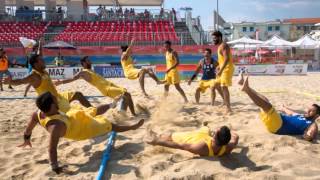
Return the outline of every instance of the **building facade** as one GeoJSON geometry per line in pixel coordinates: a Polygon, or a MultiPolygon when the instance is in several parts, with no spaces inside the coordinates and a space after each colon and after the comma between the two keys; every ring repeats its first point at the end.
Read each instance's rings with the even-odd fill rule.
{"type": "Polygon", "coordinates": [[[283,21],[279,20],[274,21],[258,22],[252,22],[230,23],[225,23],[223,27],[227,31],[229,31],[228,38],[229,40],[233,40],[238,39],[245,36],[255,39],[263,40],[264,41],[271,38],[272,36],[277,35],[286,40],[294,41],[306,34],[308,34],[312,31],[320,28],[320,27],[315,25],[320,22],[320,18],[300,18],[298,19],[284,19],[283,21]]]}

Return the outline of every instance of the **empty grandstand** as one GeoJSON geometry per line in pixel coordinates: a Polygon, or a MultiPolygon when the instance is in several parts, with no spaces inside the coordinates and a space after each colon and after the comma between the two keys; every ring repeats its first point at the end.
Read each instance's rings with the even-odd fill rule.
{"type": "Polygon", "coordinates": [[[179,13],[172,9],[164,9],[162,6],[164,0],[138,1],[123,1],[125,0],[109,1],[83,0],[83,3],[72,1],[65,3],[60,1],[56,1],[49,3],[42,1],[36,1],[27,3],[5,1],[4,9],[0,9],[1,17],[0,28],[0,46],[5,47],[17,47],[21,46],[18,42],[18,37],[25,37],[33,39],[38,39],[43,36],[46,42],[57,40],[65,41],[77,46],[99,46],[118,45],[129,42],[134,37],[139,45],[157,45],[166,40],[171,40],[174,44],[187,45],[202,44],[206,43],[205,38],[205,34],[198,19],[193,19],[191,13],[186,14],[184,18],[180,18],[179,13]],[[134,6],[151,6],[148,9],[131,8],[134,6]],[[92,12],[93,6],[96,9],[92,12]]]}

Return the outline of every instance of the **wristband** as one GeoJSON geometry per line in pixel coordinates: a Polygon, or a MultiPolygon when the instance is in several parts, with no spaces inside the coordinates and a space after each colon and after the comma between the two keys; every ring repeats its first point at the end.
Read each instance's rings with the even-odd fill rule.
{"type": "Polygon", "coordinates": [[[31,134],[29,135],[24,134],[24,140],[26,141],[30,140],[31,136],[31,134]]]}

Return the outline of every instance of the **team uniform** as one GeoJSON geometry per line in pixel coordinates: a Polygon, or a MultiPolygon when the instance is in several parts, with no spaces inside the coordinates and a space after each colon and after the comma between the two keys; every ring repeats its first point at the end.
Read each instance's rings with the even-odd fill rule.
{"type": "Polygon", "coordinates": [[[63,111],[61,112],[66,112],[71,108],[70,105],[70,101],[73,97],[75,93],[76,92],[67,91],[60,93],[59,94],[57,90],[51,79],[47,71],[44,71],[44,73],[41,73],[35,70],[34,69],[32,73],[34,73],[38,74],[41,78],[41,82],[39,87],[35,88],[36,91],[38,95],[40,95],[44,93],[49,92],[54,96],[57,98],[58,102],[59,110],[63,111]]]}
{"type": "Polygon", "coordinates": [[[198,144],[204,142],[205,142],[208,148],[209,152],[208,156],[210,157],[215,156],[221,156],[225,153],[226,149],[226,145],[223,145],[220,150],[217,154],[214,154],[212,145],[212,141],[213,137],[211,136],[210,135],[210,131],[208,127],[206,126],[205,126],[200,129],[196,131],[188,132],[181,132],[173,133],[171,136],[173,142],[180,144],[198,144]]]}
{"type": "Polygon", "coordinates": [[[216,68],[215,64],[217,63],[215,59],[213,58],[211,58],[211,60],[210,64],[206,64],[205,59],[200,60],[202,61],[202,69],[203,73],[202,77],[199,83],[199,87],[201,91],[201,93],[205,93],[205,91],[209,88],[213,87],[215,83],[216,74],[215,69],[216,68]]]}
{"type": "MultiPolygon", "coordinates": [[[[165,80],[167,85],[172,85],[179,84],[180,82],[180,77],[179,72],[177,68],[177,67],[171,70],[170,71],[170,72],[165,75],[165,80]]],[[[174,66],[175,65],[177,61],[175,57],[172,52],[167,51],[165,56],[166,58],[166,64],[167,70],[174,66]]]]}
{"type": "Polygon", "coordinates": [[[260,113],[260,118],[266,127],[269,132],[272,133],[282,135],[303,135],[305,131],[313,122],[309,120],[308,120],[302,115],[298,114],[290,116],[285,114],[279,113],[272,107],[268,112],[264,112],[262,109],[260,113]]]}
{"type": "Polygon", "coordinates": [[[112,130],[112,126],[111,122],[107,120],[104,116],[100,115],[96,115],[98,109],[94,107],[86,108],[82,108],[72,107],[68,112],[64,113],[65,112],[60,112],[56,115],[46,117],[42,117],[40,112],[38,112],[38,117],[40,125],[45,128],[48,123],[53,120],[57,120],[63,122],[66,126],[66,132],[64,138],[75,140],[81,140],[90,139],[102,135],[106,134],[112,130]]]}
{"type": "Polygon", "coordinates": [[[141,69],[138,69],[134,67],[133,61],[131,56],[128,56],[127,59],[123,59],[122,58],[121,63],[124,73],[125,77],[131,80],[137,79],[139,76],[139,72],[140,74],[141,69]]]}
{"type": "Polygon", "coordinates": [[[102,77],[91,70],[87,69],[83,69],[83,71],[88,73],[90,76],[90,80],[88,83],[95,87],[105,96],[112,98],[114,98],[120,95],[123,95],[127,90],[124,88],[118,86],[102,77]]]}
{"type": "MultiPolygon", "coordinates": [[[[234,66],[232,58],[232,55],[230,51],[228,55],[229,57],[229,61],[225,68],[224,69],[221,75],[222,76],[217,77],[216,81],[214,81],[218,83],[222,86],[226,86],[227,87],[232,86],[232,78],[234,71],[234,66]]],[[[218,49],[218,60],[219,68],[221,69],[224,63],[225,59],[225,57],[220,52],[220,50],[222,46],[220,45],[218,49]]]]}

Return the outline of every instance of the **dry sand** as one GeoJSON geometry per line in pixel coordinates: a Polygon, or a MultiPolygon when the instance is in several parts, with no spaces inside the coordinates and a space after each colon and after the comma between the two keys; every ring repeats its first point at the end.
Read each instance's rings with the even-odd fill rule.
{"type": "MultiPolygon", "coordinates": [[[[148,109],[152,115],[141,115],[135,118],[131,117],[129,111],[127,117],[118,114],[114,111],[110,111],[106,115],[111,121],[126,124],[136,121],[141,118],[145,118],[147,123],[139,130],[118,134],[116,141],[106,172],[105,179],[111,179],[132,180],[137,179],[274,179],[320,179],[320,144],[314,144],[301,140],[300,137],[274,135],[267,132],[257,116],[259,111],[253,104],[246,95],[241,92],[235,82],[237,78],[234,78],[234,85],[231,89],[231,100],[234,113],[230,116],[223,116],[223,108],[209,106],[210,97],[208,92],[201,96],[201,105],[194,104],[194,93],[197,85],[196,81],[190,86],[183,82],[182,86],[191,102],[183,105],[183,101],[174,88],[170,87],[170,97],[166,100],[162,99],[163,86],[158,86],[150,79],[146,80],[146,90],[151,95],[150,99],[142,97],[140,91],[138,81],[132,81],[124,79],[111,79],[114,83],[125,86],[132,94],[135,102],[148,109]],[[239,146],[231,154],[221,158],[202,158],[183,151],[147,145],[143,141],[147,126],[151,127],[158,133],[193,130],[201,127],[204,121],[208,121],[210,127],[214,129],[222,125],[227,125],[239,134],[240,138],[239,146]]],[[[66,173],[59,175],[52,173],[48,164],[48,133],[42,128],[38,126],[34,129],[32,136],[32,148],[23,149],[15,147],[23,142],[22,135],[30,115],[35,109],[34,100],[0,100],[0,179],[94,179],[98,170],[106,141],[106,136],[78,142],[62,139],[59,144],[58,153],[59,164],[66,166],[66,173]]],[[[312,103],[316,102],[316,98],[298,93],[296,92],[307,92],[320,96],[318,89],[320,82],[320,74],[310,74],[306,76],[275,76],[251,77],[249,85],[264,93],[277,108],[283,103],[296,109],[301,110],[312,103]],[[276,91],[285,91],[289,92],[276,93],[276,91]]],[[[59,90],[79,90],[86,95],[101,95],[98,91],[83,81],[60,86],[59,90]]],[[[6,91],[0,92],[0,96],[22,96],[25,86],[15,87],[14,91],[7,90],[5,85],[6,91]]],[[[95,105],[112,101],[108,98],[89,99],[95,105]]],[[[221,98],[217,96],[217,105],[221,104],[221,98]]],[[[35,96],[33,89],[29,96],[35,96]]]]}

